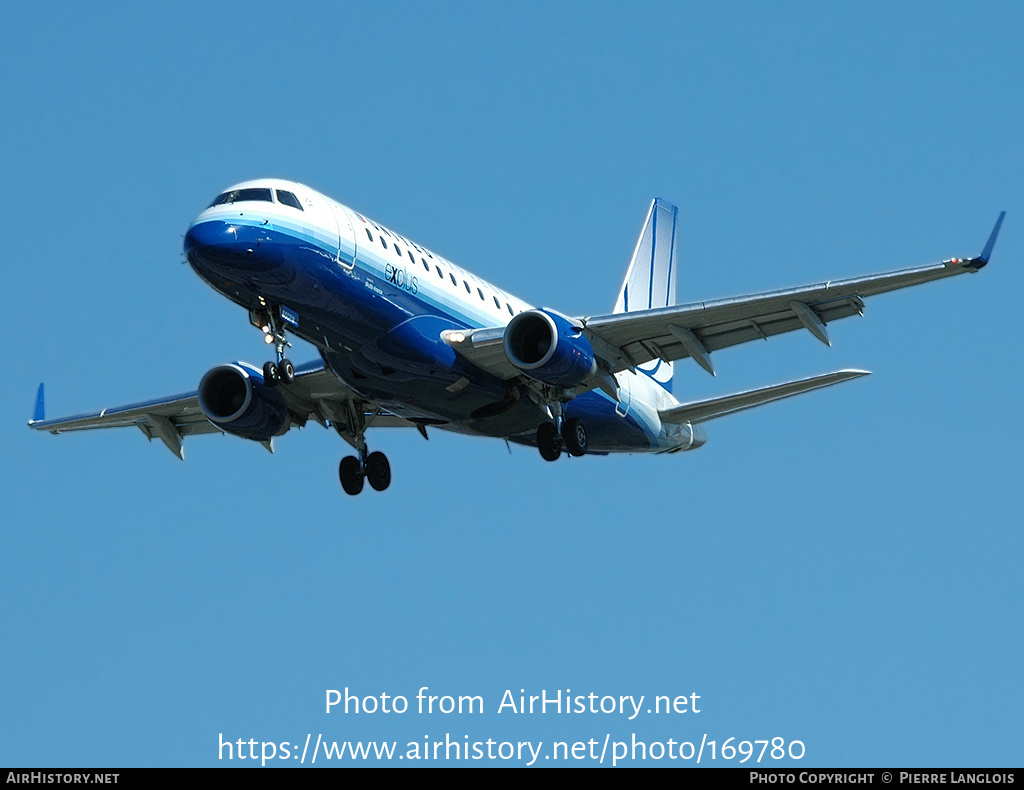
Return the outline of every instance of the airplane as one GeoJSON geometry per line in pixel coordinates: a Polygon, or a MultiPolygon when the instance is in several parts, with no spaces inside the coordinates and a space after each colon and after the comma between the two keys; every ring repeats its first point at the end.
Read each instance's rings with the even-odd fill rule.
{"type": "Polygon", "coordinates": [[[719,300],[676,304],[678,208],[663,199],[653,199],[612,313],[571,317],[550,308],[532,306],[402,235],[302,184],[274,178],[242,182],[219,194],[187,229],[184,254],[198,277],[244,309],[276,354],[260,368],[240,361],[217,366],[203,376],[196,391],[61,419],[45,417],[44,384],[39,385],[31,429],[59,432],[133,425],[183,459],[183,437],[220,431],[263,444],[273,453],[273,439],[312,420],[335,430],[357,453],[340,459],[339,480],[346,494],[360,494],[366,480],[378,492],[389,488],[391,467],[384,453],[368,451],[367,434],[372,427],[416,428],[426,439],[428,427],[536,446],[544,460],[623,452],[673,453],[699,448],[707,439],[702,422],[869,374],[851,368],[705,400],[680,402],[672,395],[673,364],[688,357],[714,376],[713,351],[803,328],[829,346],[828,323],[864,312],[864,297],[978,270],[987,265],[1006,212],[1001,213],[980,255],[880,274],[719,300]],[[297,366],[286,356],[289,333],[316,346],[320,359],[297,366]]]}

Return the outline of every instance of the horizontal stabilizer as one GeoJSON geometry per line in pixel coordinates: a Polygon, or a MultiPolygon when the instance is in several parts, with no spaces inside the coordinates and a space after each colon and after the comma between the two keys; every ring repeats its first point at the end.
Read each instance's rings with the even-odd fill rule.
{"type": "Polygon", "coordinates": [[[757,389],[722,397],[680,405],[659,412],[662,421],[666,423],[698,423],[806,392],[863,376],[868,375],[869,371],[855,370],[844,370],[836,372],[757,389]]]}

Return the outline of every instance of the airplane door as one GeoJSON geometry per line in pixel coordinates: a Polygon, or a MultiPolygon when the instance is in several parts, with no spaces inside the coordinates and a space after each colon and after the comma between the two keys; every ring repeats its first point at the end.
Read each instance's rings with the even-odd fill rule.
{"type": "Polygon", "coordinates": [[[624,371],[616,376],[618,387],[619,402],[616,404],[615,411],[618,416],[624,417],[628,414],[631,403],[631,379],[634,374],[629,371],[624,371]]]}
{"type": "Polygon", "coordinates": [[[339,263],[347,268],[352,268],[356,260],[358,248],[358,242],[351,212],[343,206],[332,201],[331,206],[339,228],[339,263]]]}
{"type": "Polygon", "coordinates": [[[318,195],[322,211],[324,212],[324,229],[331,233],[336,262],[348,268],[354,265],[355,253],[351,224],[348,220],[343,209],[325,196],[318,195]]]}

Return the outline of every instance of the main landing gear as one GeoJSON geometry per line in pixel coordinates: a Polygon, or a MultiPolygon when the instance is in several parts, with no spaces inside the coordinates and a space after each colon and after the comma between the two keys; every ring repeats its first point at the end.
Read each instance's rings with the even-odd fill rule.
{"type": "Polygon", "coordinates": [[[347,494],[352,495],[358,494],[363,490],[364,480],[369,481],[371,487],[378,491],[382,491],[389,487],[391,479],[390,465],[385,455],[379,451],[365,454],[365,446],[359,457],[351,456],[344,457],[339,464],[339,476],[342,487],[347,494]]]}
{"type": "Polygon", "coordinates": [[[350,400],[345,402],[343,409],[331,420],[342,438],[357,450],[359,456],[348,456],[341,459],[339,466],[339,480],[344,491],[350,495],[360,494],[366,480],[374,490],[383,491],[389,487],[391,480],[390,464],[386,456],[381,452],[369,452],[365,441],[366,419],[362,402],[350,400]]]}
{"type": "Polygon", "coordinates": [[[543,423],[538,427],[537,436],[537,445],[542,458],[547,461],[555,461],[560,457],[563,447],[570,456],[577,457],[583,456],[587,452],[588,444],[588,436],[586,426],[581,420],[574,418],[565,421],[559,414],[555,423],[547,422],[543,423]]]}

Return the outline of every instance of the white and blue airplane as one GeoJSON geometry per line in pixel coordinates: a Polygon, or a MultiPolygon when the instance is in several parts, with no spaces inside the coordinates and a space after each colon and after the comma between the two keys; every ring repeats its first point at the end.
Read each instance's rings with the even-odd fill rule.
{"type": "Polygon", "coordinates": [[[299,183],[265,178],[239,184],[220,194],[189,227],[184,244],[186,258],[199,277],[245,310],[276,353],[262,368],[238,361],[207,371],[196,391],[62,419],[46,419],[42,383],[30,427],[55,432],[135,425],[183,459],[183,437],[221,431],[271,446],[274,438],[311,420],[335,429],[357,452],[340,460],[339,479],[347,494],[359,494],[366,479],[376,491],[389,487],[390,465],[383,453],[368,451],[367,431],[379,427],[436,428],[536,446],[544,459],[616,452],[670,453],[697,448],[707,440],[701,422],[868,374],[863,370],[844,370],[707,400],[679,403],[672,394],[673,362],[689,357],[714,376],[711,353],[726,347],[803,328],[828,345],[827,323],[863,312],[864,297],[981,269],[988,261],[1005,214],[1001,213],[981,254],[893,272],[721,300],[675,304],[677,208],[662,200],[653,200],[612,313],[577,318],[527,304],[407,238],[299,183]],[[317,347],[321,359],[297,367],[285,356],[289,332],[317,347]]]}

